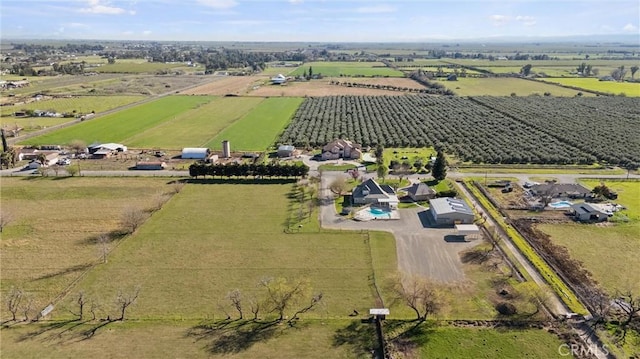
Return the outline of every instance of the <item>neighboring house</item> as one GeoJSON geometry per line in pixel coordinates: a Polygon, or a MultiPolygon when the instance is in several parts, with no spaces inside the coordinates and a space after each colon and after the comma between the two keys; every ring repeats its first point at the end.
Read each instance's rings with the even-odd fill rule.
{"type": "Polygon", "coordinates": [[[380,185],[374,179],[369,179],[356,187],[352,192],[352,200],[354,204],[370,204],[392,209],[397,208],[399,200],[394,190],[389,185],[380,185]]]}
{"type": "Polygon", "coordinates": [[[107,143],[103,144],[95,143],[88,146],[87,148],[90,155],[95,158],[104,158],[109,157],[119,152],[127,152],[128,148],[122,144],[114,143],[107,143]]]}
{"type": "Polygon", "coordinates": [[[354,143],[348,140],[341,139],[337,139],[324,146],[322,150],[322,160],[333,160],[342,158],[347,159],[352,159],[356,160],[361,158],[362,154],[361,146],[354,143]]]}
{"type": "Polygon", "coordinates": [[[277,152],[277,156],[282,158],[285,157],[289,157],[293,156],[294,150],[295,152],[295,147],[291,145],[281,145],[280,147],[279,145],[277,152]]]}
{"type": "Polygon", "coordinates": [[[410,198],[415,201],[425,201],[433,198],[436,196],[436,192],[432,189],[424,182],[414,183],[407,191],[410,198]]]}
{"type": "Polygon", "coordinates": [[[148,161],[150,162],[140,161],[142,162],[137,162],[136,165],[135,169],[138,170],[162,170],[166,168],[166,163],[161,161],[148,161]]]}
{"type": "Polygon", "coordinates": [[[282,84],[286,82],[287,80],[287,79],[283,74],[279,74],[271,78],[271,80],[272,84],[282,84]]]}
{"type": "Polygon", "coordinates": [[[464,200],[453,198],[436,198],[430,200],[430,211],[437,225],[472,224],[475,217],[473,211],[464,200]]]}
{"type": "Polygon", "coordinates": [[[18,153],[18,159],[19,161],[26,160],[35,160],[40,152],[40,150],[35,148],[21,148],[18,153]]]}
{"type": "Polygon", "coordinates": [[[209,157],[210,153],[210,149],[208,148],[183,148],[181,158],[184,159],[194,159],[205,160],[209,157]]]}
{"type": "Polygon", "coordinates": [[[30,162],[27,166],[30,169],[36,169],[42,167],[40,166],[48,167],[58,163],[59,159],[59,154],[56,152],[39,152],[38,155],[40,154],[44,154],[46,155],[46,159],[44,163],[45,164],[40,163],[39,161],[35,159],[30,162]]]}
{"type": "Polygon", "coordinates": [[[569,198],[573,199],[578,198],[585,198],[591,194],[591,191],[583,186],[578,184],[569,184],[549,183],[540,184],[531,186],[530,191],[536,196],[548,196],[552,198],[569,198]]]}
{"type": "Polygon", "coordinates": [[[581,222],[600,222],[608,220],[609,214],[608,214],[596,206],[586,203],[578,203],[572,205],[571,208],[572,212],[575,219],[581,222]]]}

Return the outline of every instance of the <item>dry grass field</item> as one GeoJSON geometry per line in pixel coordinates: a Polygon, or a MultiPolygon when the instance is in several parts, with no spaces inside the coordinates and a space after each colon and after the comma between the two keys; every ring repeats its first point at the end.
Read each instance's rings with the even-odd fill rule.
{"type": "MultiPolygon", "coordinates": [[[[273,96],[294,97],[305,97],[303,96],[316,97],[346,95],[361,96],[404,95],[404,92],[375,89],[348,87],[329,84],[330,79],[323,79],[321,80],[315,80],[304,82],[290,82],[284,86],[267,84],[249,92],[249,96],[275,97],[273,96]]],[[[371,80],[372,83],[382,83],[382,81],[389,82],[391,79],[376,78],[371,80]]],[[[365,82],[363,78],[352,81],[348,78],[338,80],[342,82],[365,82]]],[[[408,85],[404,85],[405,81],[412,81],[398,78],[397,80],[403,83],[402,87],[409,87],[408,85]]]]}
{"type": "MultiPolygon", "coordinates": [[[[9,225],[4,228],[0,245],[1,292],[3,298],[12,286],[19,287],[32,294],[37,308],[42,308],[75,280],[82,273],[92,267],[100,259],[100,249],[95,240],[98,235],[119,230],[120,219],[125,209],[129,207],[147,209],[155,205],[161,196],[169,194],[171,188],[165,179],[130,178],[87,178],[81,177],[39,178],[10,178],[2,177],[1,202],[2,213],[11,217],[9,225]]],[[[1,318],[6,318],[6,305],[0,308],[1,318]]],[[[108,245],[112,247],[118,242],[113,242],[108,245]]]]}
{"type": "Polygon", "coordinates": [[[225,95],[229,94],[238,95],[244,95],[255,86],[261,85],[267,81],[269,77],[263,76],[219,76],[209,83],[180,92],[181,94],[196,95],[225,95]]]}

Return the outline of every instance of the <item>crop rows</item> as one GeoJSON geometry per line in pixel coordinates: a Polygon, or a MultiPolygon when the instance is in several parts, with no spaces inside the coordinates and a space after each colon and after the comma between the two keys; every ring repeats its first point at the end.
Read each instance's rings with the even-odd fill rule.
{"type": "Polygon", "coordinates": [[[479,97],[474,99],[491,108],[495,109],[512,117],[559,140],[588,153],[599,160],[615,164],[626,165],[636,165],[640,163],[640,101],[618,97],[574,98],[546,98],[531,96],[533,97],[479,97]]]}
{"type": "MultiPolygon", "coordinates": [[[[381,144],[387,147],[418,147],[433,146],[454,154],[463,161],[482,163],[588,164],[600,160],[612,163],[622,163],[628,160],[634,163],[640,163],[640,152],[630,147],[624,156],[612,157],[609,151],[593,151],[603,142],[603,138],[595,136],[585,129],[600,126],[607,128],[621,126],[621,132],[630,132],[624,139],[634,147],[639,138],[637,125],[638,113],[629,109],[638,107],[630,100],[616,99],[611,102],[580,99],[584,104],[584,117],[579,119],[581,126],[566,127],[562,121],[555,120],[559,116],[556,111],[563,99],[544,102],[545,98],[526,97],[522,101],[535,100],[536,122],[528,118],[527,110],[517,110],[518,102],[513,102],[512,111],[507,108],[510,98],[496,100],[499,111],[491,108],[490,100],[480,103],[465,98],[424,96],[345,96],[309,98],[301,105],[288,128],[283,133],[279,142],[303,146],[321,146],[336,138],[349,138],[366,147],[381,144]],[[587,106],[602,108],[599,112],[589,111],[587,106]],[[556,135],[562,131],[568,132],[561,136],[556,135]]],[[[565,118],[575,114],[567,108],[565,118]]]]}

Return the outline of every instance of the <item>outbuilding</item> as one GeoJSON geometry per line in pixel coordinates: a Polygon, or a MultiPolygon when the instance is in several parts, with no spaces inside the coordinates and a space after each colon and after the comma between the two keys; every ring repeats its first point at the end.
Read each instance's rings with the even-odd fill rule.
{"type": "Polygon", "coordinates": [[[209,148],[183,148],[181,158],[184,159],[193,159],[206,160],[209,156],[210,152],[209,148]]]}
{"type": "Polygon", "coordinates": [[[410,198],[415,201],[425,201],[433,198],[436,196],[436,192],[425,183],[421,182],[419,183],[414,183],[407,191],[410,198]]]}
{"type": "Polygon", "coordinates": [[[281,158],[294,156],[293,155],[294,151],[295,151],[295,147],[291,145],[281,145],[280,147],[279,145],[277,152],[277,156],[281,158]]]}
{"type": "Polygon", "coordinates": [[[137,162],[136,165],[135,169],[138,170],[162,170],[166,168],[166,163],[161,161],[140,161],[142,162],[137,162]]]}
{"type": "Polygon", "coordinates": [[[571,208],[574,217],[577,221],[584,222],[602,222],[608,220],[609,214],[602,210],[597,206],[586,203],[578,203],[572,205],[571,208]]]}
{"type": "Polygon", "coordinates": [[[475,217],[473,211],[464,200],[453,198],[437,198],[429,200],[430,206],[430,212],[437,226],[438,225],[472,224],[475,217]]]}

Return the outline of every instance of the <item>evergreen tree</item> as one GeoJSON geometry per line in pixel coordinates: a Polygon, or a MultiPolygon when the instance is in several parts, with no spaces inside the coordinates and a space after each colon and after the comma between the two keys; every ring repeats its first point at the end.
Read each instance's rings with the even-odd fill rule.
{"type": "Polygon", "coordinates": [[[447,164],[446,160],[442,151],[438,151],[435,162],[433,166],[432,173],[433,177],[437,180],[440,181],[446,178],[446,170],[447,164]]]}

